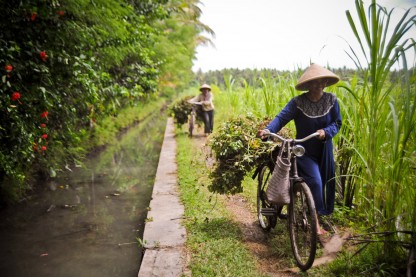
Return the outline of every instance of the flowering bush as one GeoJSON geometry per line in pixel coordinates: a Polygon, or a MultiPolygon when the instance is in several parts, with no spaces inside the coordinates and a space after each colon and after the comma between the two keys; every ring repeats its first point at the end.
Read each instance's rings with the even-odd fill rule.
{"type": "Polygon", "coordinates": [[[45,62],[46,61],[48,57],[45,51],[41,51],[43,52],[40,52],[40,58],[43,59],[41,60],[45,62]]]}
{"type": "Polygon", "coordinates": [[[49,112],[47,111],[45,111],[41,113],[40,118],[46,118],[47,119],[49,112]]]}
{"type": "Polygon", "coordinates": [[[162,0],[139,1],[109,0],[100,0],[96,3],[88,0],[67,1],[53,0],[23,0],[19,1],[1,1],[0,28],[1,32],[0,47],[0,146],[0,202],[14,200],[20,197],[28,186],[26,180],[28,176],[36,177],[35,172],[42,176],[80,159],[86,150],[78,143],[92,134],[93,127],[105,117],[114,116],[128,105],[140,105],[149,94],[158,92],[159,76],[165,72],[167,81],[190,74],[189,67],[192,63],[194,40],[191,34],[197,35],[197,28],[192,32],[190,26],[175,25],[172,19],[177,9],[171,6],[180,4],[162,0]],[[177,36],[172,42],[163,34],[168,24],[162,24],[164,19],[169,19],[170,35],[177,36]],[[178,64],[173,57],[163,56],[168,49],[183,58],[178,64]],[[193,47],[186,48],[180,40],[193,47]]]}
{"type": "Polygon", "coordinates": [[[4,201],[12,201],[20,197],[27,187],[26,177],[38,172],[49,172],[49,168],[55,168],[67,162],[67,157],[78,157],[76,153],[67,153],[68,156],[57,157],[52,153],[64,153],[76,148],[70,146],[79,140],[76,130],[85,128],[88,114],[85,104],[95,98],[97,91],[86,87],[100,79],[93,76],[90,64],[80,62],[77,68],[77,78],[73,74],[76,57],[80,55],[80,41],[67,24],[64,10],[55,11],[55,2],[43,0],[37,1],[25,0],[23,1],[3,1],[0,22],[3,37],[0,41],[0,66],[5,69],[0,71],[0,106],[2,110],[0,116],[0,207],[4,201]],[[63,151],[49,151],[46,156],[47,150],[58,146],[63,147],[63,151]],[[83,83],[78,81],[89,78],[90,84],[83,83]],[[44,130],[48,125],[48,133],[44,130]]]}
{"type": "Polygon", "coordinates": [[[30,16],[31,21],[35,21],[37,17],[37,12],[33,11],[35,12],[32,12],[31,17],[30,16]]]}
{"type": "Polygon", "coordinates": [[[11,100],[14,101],[15,101],[21,98],[21,96],[19,92],[14,92],[11,97],[11,100]]]}

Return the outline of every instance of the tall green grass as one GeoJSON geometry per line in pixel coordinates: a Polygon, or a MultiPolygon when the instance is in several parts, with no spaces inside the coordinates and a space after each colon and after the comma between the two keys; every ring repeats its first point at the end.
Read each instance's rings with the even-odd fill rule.
{"type": "Polygon", "coordinates": [[[364,62],[359,57],[359,53],[351,48],[350,56],[357,66],[359,74],[364,77],[362,85],[344,87],[353,96],[343,99],[349,105],[343,105],[349,115],[356,111],[360,114],[350,122],[355,125],[343,134],[346,141],[350,141],[357,157],[355,161],[361,165],[360,170],[363,180],[356,191],[355,195],[363,209],[369,210],[370,218],[370,223],[374,224],[386,220],[387,224],[385,228],[392,231],[406,227],[415,230],[415,178],[414,170],[410,167],[415,158],[413,152],[415,148],[414,137],[416,120],[415,113],[415,86],[409,80],[409,73],[405,52],[410,51],[416,52],[416,44],[414,39],[404,37],[410,29],[415,27],[416,15],[411,15],[412,9],[407,10],[396,24],[392,26],[392,17],[394,9],[390,11],[380,6],[373,0],[366,15],[366,10],[362,1],[356,0],[356,15],[358,19],[355,22],[349,10],[346,14],[352,30],[360,46],[360,53],[364,58],[364,62]],[[394,65],[399,65],[402,70],[398,72],[399,78],[397,83],[388,80],[394,65]],[[398,217],[408,219],[397,224],[398,217]]]}
{"type": "Polygon", "coordinates": [[[226,86],[224,90],[215,94],[216,115],[220,117],[219,121],[224,121],[234,116],[250,113],[260,118],[267,116],[270,117],[274,117],[287,103],[294,94],[294,85],[295,80],[290,73],[288,77],[280,76],[277,78],[273,78],[269,76],[263,76],[256,80],[254,80],[254,85],[250,86],[248,80],[242,80],[243,87],[235,85],[235,81],[230,75],[224,76],[225,84],[226,86]],[[288,82],[292,82],[289,87],[287,86],[288,82]],[[225,114],[221,113],[225,110],[225,114]]]}

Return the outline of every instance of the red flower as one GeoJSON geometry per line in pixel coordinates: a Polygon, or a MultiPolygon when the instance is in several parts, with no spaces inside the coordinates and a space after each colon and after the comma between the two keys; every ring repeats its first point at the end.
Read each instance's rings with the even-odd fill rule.
{"type": "Polygon", "coordinates": [[[47,149],[47,147],[46,146],[42,146],[41,149],[42,151],[46,151],[47,149]]]}
{"type": "Polygon", "coordinates": [[[37,12],[33,11],[35,12],[32,12],[31,17],[31,21],[35,21],[35,20],[37,16],[37,12]]]}
{"type": "Polygon", "coordinates": [[[45,62],[46,61],[48,57],[45,51],[41,51],[43,52],[40,52],[40,58],[45,62]]]}
{"type": "Polygon", "coordinates": [[[17,101],[16,100],[20,99],[21,96],[19,92],[14,92],[11,97],[12,102],[13,101],[17,101]]]}
{"type": "Polygon", "coordinates": [[[40,116],[42,118],[47,118],[48,114],[48,111],[43,112],[40,116]]]}
{"type": "Polygon", "coordinates": [[[11,72],[13,70],[13,66],[11,65],[6,65],[5,68],[6,72],[11,72]]]}
{"type": "Polygon", "coordinates": [[[60,10],[56,12],[58,13],[57,14],[60,16],[64,16],[65,12],[65,11],[60,10]]]}
{"type": "Polygon", "coordinates": [[[41,124],[40,125],[41,128],[46,128],[46,124],[43,123],[41,124]]]}
{"type": "Polygon", "coordinates": [[[47,139],[48,137],[48,135],[46,134],[44,134],[40,137],[43,139],[47,139]]]}

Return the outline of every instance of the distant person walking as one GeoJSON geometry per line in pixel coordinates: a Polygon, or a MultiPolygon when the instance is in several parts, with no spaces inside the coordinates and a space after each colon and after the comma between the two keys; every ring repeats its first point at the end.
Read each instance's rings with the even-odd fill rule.
{"type": "Polygon", "coordinates": [[[212,133],[214,125],[214,111],[213,96],[211,92],[211,87],[207,84],[203,84],[199,89],[201,93],[188,101],[191,103],[201,103],[201,110],[204,123],[204,130],[205,136],[207,136],[211,133],[212,133]]]}

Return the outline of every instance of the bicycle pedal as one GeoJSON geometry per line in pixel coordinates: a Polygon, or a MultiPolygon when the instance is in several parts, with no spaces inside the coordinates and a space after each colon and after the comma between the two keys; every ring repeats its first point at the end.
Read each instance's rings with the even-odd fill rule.
{"type": "Polygon", "coordinates": [[[272,208],[261,208],[261,214],[264,216],[275,216],[277,213],[276,209],[272,208]]]}

